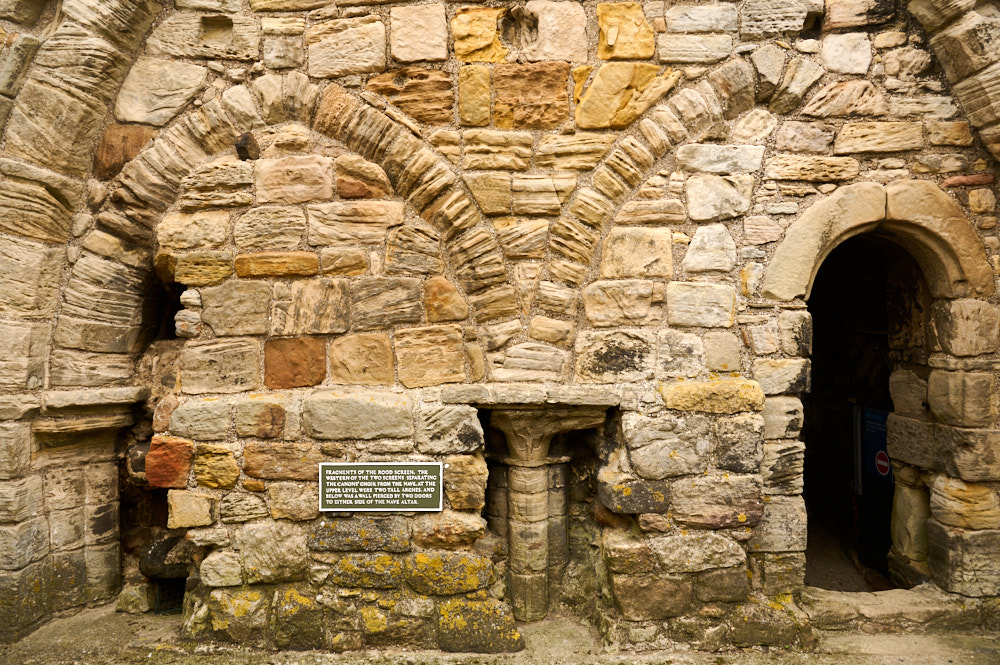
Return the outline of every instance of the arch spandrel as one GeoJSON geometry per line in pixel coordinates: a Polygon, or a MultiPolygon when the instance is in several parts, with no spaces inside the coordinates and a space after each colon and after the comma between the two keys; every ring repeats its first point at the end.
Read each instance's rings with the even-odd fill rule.
{"type": "Polygon", "coordinates": [[[872,233],[892,239],[911,253],[925,272],[933,296],[947,298],[986,297],[994,293],[993,270],[987,259],[984,246],[974,228],[952,199],[932,181],[902,180],[886,186],[876,183],[860,183],[843,187],[812,206],[788,228],[767,269],[761,287],[762,295],[773,300],[784,301],[809,297],[816,274],[825,257],[845,240],[863,233],[872,233]]]}

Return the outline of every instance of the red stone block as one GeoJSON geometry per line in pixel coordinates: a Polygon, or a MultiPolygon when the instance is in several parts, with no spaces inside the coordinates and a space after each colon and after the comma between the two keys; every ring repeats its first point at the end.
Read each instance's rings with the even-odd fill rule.
{"type": "Polygon", "coordinates": [[[311,337],[273,339],[265,343],[264,349],[265,361],[265,370],[264,383],[268,388],[279,389],[319,385],[326,377],[326,343],[323,338],[311,337]]]}
{"type": "Polygon", "coordinates": [[[150,448],[145,461],[145,472],[147,481],[151,487],[170,488],[186,488],[192,460],[193,450],[193,442],[189,440],[170,436],[154,436],[151,441],[150,448]]]}

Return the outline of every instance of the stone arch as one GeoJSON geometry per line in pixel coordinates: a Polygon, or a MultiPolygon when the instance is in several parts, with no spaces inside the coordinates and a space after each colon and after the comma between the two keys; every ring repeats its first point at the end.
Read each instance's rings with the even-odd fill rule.
{"type": "Polygon", "coordinates": [[[819,267],[832,250],[849,238],[864,233],[872,233],[892,240],[911,253],[925,273],[932,295],[939,298],[988,297],[994,293],[994,276],[982,243],[972,226],[952,199],[931,181],[903,180],[885,186],[875,183],[860,183],[843,187],[827,198],[815,204],[790,226],[774,254],[762,281],[761,294],[773,300],[788,301],[798,298],[808,298],[819,267]]]}

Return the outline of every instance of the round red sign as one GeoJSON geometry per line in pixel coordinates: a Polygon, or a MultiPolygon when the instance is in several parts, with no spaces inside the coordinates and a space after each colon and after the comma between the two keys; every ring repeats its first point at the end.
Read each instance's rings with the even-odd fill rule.
{"type": "Polygon", "coordinates": [[[888,475],[891,467],[889,457],[885,451],[878,451],[875,457],[875,463],[876,469],[880,475],[884,476],[888,475]]]}

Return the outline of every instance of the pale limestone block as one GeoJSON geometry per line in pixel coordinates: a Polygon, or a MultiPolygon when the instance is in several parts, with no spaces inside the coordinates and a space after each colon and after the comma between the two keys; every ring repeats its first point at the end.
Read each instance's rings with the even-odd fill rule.
{"type": "Polygon", "coordinates": [[[754,178],[749,175],[719,176],[714,175],[698,175],[689,177],[685,184],[688,206],[688,214],[693,221],[715,221],[732,218],[748,211],[750,207],[754,178]]]}
{"type": "Polygon", "coordinates": [[[448,34],[444,4],[436,4],[395,7],[390,8],[390,51],[393,58],[402,62],[412,62],[424,60],[435,61],[445,60],[448,55],[448,34]]]}
{"type": "Polygon", "coordinates": [[[531,0],[524,6],[527,12],[537,17],[537,40],[529,47],[523,50],[528,61],[551,61],[586,62],[587,56],[586,15],[583,7],[578,2],[540,0],[531,0]]]}
{"type": "Polygon", "coordinates": [[[668,320],[670,325],[683,326],[716,327],[731,327],[735,320],[735,290],[729,285],[682,282],[671,282],[666,288],[668,320]]]}
{"type": "Polygon", "coordinates": [[[820,57],[824,66],[830,71],[849,74],[866,74],[872,60],[872,45],[867,33],[839,33],[824,35],[820,57]]]}
{"type": "Polygon", "coordinates": [[[714,271],[727,272],[735,268],[736,258],[736,247],[735,242],[725,225],[719,224],[709,224],[698,228],[692,240],[689,245],[681,266],[686,272],[710,272],[714,271]]]}
{"type": "Polygon", "coordinates": [[[671,230],[667,228],[629,228],[617,227],[610,232],[604,242],[600,269],[601,277],[656,277],[671,278],[673,273],[672,257],[673,237],[671,230]]]}

